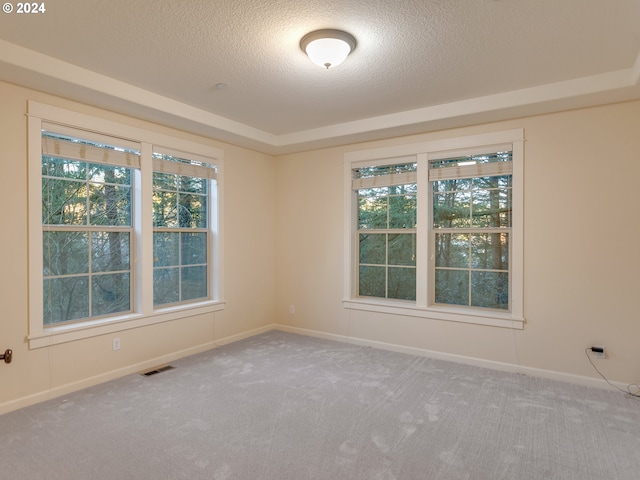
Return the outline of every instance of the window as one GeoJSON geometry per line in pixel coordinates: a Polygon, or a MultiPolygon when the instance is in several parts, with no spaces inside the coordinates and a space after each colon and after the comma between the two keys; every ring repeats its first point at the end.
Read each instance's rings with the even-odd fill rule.
{"type": "Polygon", "coordinates": [[[221,160],[222,152],[217,149],[37,103],[29,102],[29,223],[30,227],[29,264],[30,313],[29,322],[29,344],[33,348],[222,309],[221,160]],[[174,145],[169,149],[159,145],[174,145]]]}
{"type": "Polygon", "coordinates": [[[47,130],[56,130],[55,125],[45,125],[42,135],[42,201],[43,289],[44,302],[43,323],[47,325],[131,311],[131,290],[132,202],[133,198],[132,183],[135,169],[139,167],[139,150],[97,143],[89,140],[57,134],[47,130]]]}
{"type": "Polygon", "coordinates": [[[432,204],[431,241],[434,251],[431,264],[433,271],[433,304],[456,305],[509,310],[509,243],[512,209],[511,194],[512,190],[511,151],[485,154],[460,156],[429,161],[429,175],[432,204]]]}
{"type": "Polygon", "coordinates": [[[350,153],[345,156],[346,239],[345,306],[349,308],[515,328],[523,328],[522,293],[522,205],[523,131],[515,130],[448,140],[350,153]]]}
{"type": "Polygon", "coordinates": [[[208,249],[209,242],[210,179],[215,179],[215,166],[160,153],[154,153],[153,196],[153,214],[154,234],[153,251],[154,261],[153,290],[154,306],[186,302],[207,297],[208,293],[207,271],[209,254],[208,249]]]}
{"type": "Polygon", "coordinates": [[[357,179],[358,215],[358,280],[358,295],[363,296],[415,300],[416,274],[416,182],[407,181],[405,172],[416,172],[416,163],[355,168],[353,179],[357,179]]]}

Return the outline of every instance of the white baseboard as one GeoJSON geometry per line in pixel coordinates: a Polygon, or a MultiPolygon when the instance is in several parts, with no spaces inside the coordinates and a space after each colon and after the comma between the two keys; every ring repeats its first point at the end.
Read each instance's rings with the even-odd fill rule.
{"type": "MultiPolygon", "coordinates": [[[[470,365],[501,371],[521,374],[586,386],[610,389],[611,387],[602,378],[589,377],[513,364],[429,350],[347,336],[306,329],[280,324],[273,324],[273,329],[286,332],[310,336],[331,340],[393,351],[403,353],[470,365]]],[[[627,385],[619,382],[610,382],[615,386],[626,391],[627,385]]]]}
{"type": "MultiPolygon", "coordinates": [[[[602,388],[611,388],[605,381],[599,378],[589,377],[494,361],[477,358],[382,342],[306,329],[280,324],[268,325],[168,354],[125,367],[26,396],[0,404],[0,415],[44,401],[65,395],[73,392],[128,375],[133,374],[166,364],[181,358],[199,353],[269,331],[276,330],[358,345],[381,349],[470,365],[502,371],[527,375],[581,385],[602,388]]],[[[619,382],[612,382],[613,386],[626,390],[627,385],[619,382]]]]}
{"type": "Polygon", "coordinates": [[[38,403],[65,395],[73,392],[128,375],[148,370],[155,367],[169,363],[178,359],[199,353],[275,329],[273,325],[268,325],[206,343],[157,357],[141,362],[84,379],[59,386],[43,391],[6,402],[0,404],[0,415],[6,413],[38,403]]]}

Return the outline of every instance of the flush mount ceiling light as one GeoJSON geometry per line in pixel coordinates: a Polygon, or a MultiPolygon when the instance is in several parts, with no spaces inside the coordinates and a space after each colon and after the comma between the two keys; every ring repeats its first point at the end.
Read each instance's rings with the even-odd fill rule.
{"type": "Polygon", "coordinates": [[[306,35],[301,39],[300,44],[301,49],[307,54],[313,63],[321,67],[328,69],[336,66],[343,62],[347,57],[356,47],[356,41],[353,36],[343,31],[331,29],[324,29],[311,32],[306,35]]]}

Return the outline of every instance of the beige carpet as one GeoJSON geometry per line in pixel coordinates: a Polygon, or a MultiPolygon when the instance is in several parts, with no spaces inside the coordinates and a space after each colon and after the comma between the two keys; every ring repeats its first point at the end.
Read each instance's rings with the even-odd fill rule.
{"type": "Polygon", "coordinates": [[[432,480],[485,479],[489,480],[590,479],[640,479],[640,401],[616,391],[595,389],[279,332],[270,332],[173,363],[176,368],[148,377],[133,375],[25,409],[0,416],[0,478],[83,480],[118,479],[298,480],[307,479],[423,479],[432,480]]]}

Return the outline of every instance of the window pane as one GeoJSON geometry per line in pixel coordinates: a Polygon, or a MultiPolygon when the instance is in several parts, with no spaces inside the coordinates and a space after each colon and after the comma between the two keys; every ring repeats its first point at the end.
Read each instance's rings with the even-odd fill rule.
{"type": "Polygon", "coordinates": [[[207,183],[208,183],[206,179],[186,176],[179,176],[179,190],[182,192],[188,192],[202,194],[207,194],[207,183]]]}
{"type": "Polygon", "coordinates": [[[207,233],[181,233],[182,243],[182,265],[206,264],[207,260],[207,233]]]}
{"type": "Polygon", "coordinates": [[[154,232],[154,248],[153,252],[154,260],[154,267],[167,266],[179,266],[179,233],[163,232],[154,232]]]}
{"type": "Polygon", "coordinates": [[[126,226],[131,226],[131,189],[127,186],[118,186],[110,184],[105,184],[91,183],[89,187],[90,195],[90,225],[97,225],[126,226]]]}
{"type": "Polygon", "coordinates": [[[388,189],[385,187],[381,188],[375,188],[359,190],[358,203],[358,217],[359,229],[382,229],[387,228],[387,195],[388,189]]]}
{"type": "Polygon", "coordinates": [[[365,264],[386,264],[386,234],[360,234],[360,263],[365,264]]]}
{"type": "Polygon", "coordinates": [[[131,176],[130,169],[125,167],[104,165],[105,164],[89,164],[88,179],[91,182],[106,183],[126,185],[131,185],[131,176]]]}
{"type": "Polygon", "coordinates": [[[183,267],[181,273],[181,282],[182,296],[181,301],[207,297],[207,270],[206,266],[195,266],[193,267],[183,267]]]}
{"type": "Polygon", "coordinates": [[[353,178],[366,178],[380,176],[399,174],[409,172],[417,171],[417,163],[383,165],[385,166],[374,166],[358,168],[352,171],[353,178]]]}
{"type": "Polygon", "coordinates": [[[388,292],[387,297],[396,299],[415,300],[416,298],[416,268],[393,267],[389,267],[388,272],[388,292]]]}
{"type": "Polygon", "coordinates": [[[85,180],[87,175],[86,167],[86,163],[82,162],[47,156],[42,156],[42,175],[63,178],[78,179],[85,180]]]}
{"type": "Polygon", "coordinates": [[[489,233],[487,234],[474,234],[471,238],[471,264],[472,268],[481,269],[504,270],[508,270],[509,266],[509,238],[508,233],[489,233]]]}
{"type": "Polygon", "coordinates": [[[504,272],[477,272],[475,271],[471,273],[472,282],[471,305],[480,307],[504,309],[508,309],[508,273],[504,272]]]}
{"type": "Polygon", "coordinates": [[[153,172],[153,189],[162,189],[172,191],[176,191],[178,187],[177,181],[178,177],[174,174],[165,173],[159,172],[153,172]]]}
{"type": "Polygon", "coordinates": [[[42,220],[44,225],[86,225],[87,221],[87,194],[86,183],[83,181],[59,180],[48,178],[42,178],[42,220]]]}
{"type": "Polygon", "coordinates": [[[74,277],[45,279],[43,283],[43,295],[44,307],[43,311],[44,323],[46,325],[89,317],[89,303],[88,276],[76,276],[74,277]]]}
{"type": "Polygon", "coordinates": [[[401,195],[397,196],[389,196],[389,228],[415,228],[416,224],[416,195],[401,195]]]}
{"type": "Polygon", "coordinates": [[[385,297],[386,273],[386,268],[384,267],[360,266],[359,271],[359,296],[385,297]]]}
{"type": "Polygon", "coordinates": [[[416,265],[416,235],[412,233],[413,234],[388,234],[388,265],[416,265]]]}
{"type": "Polygon", "coordinates": [[[435,303],[458,305],[469,305],[469,276],[468,271],[450,270],[446,270],[436,269],[435,274],[435,303]]]}
{"type": "Polygon", "coordinates": [[[462,178],[460,179],[455,179],[435,181],[432,184],[433,192],[438,193],[462,191],[467,191],[471,189],[472,179],[466,178],[462,178]]]}
{"type": "Polygon", "coordinates": [[[452,267],[469,268],[469,235],[463,234],[435,233],[435,267],[452,267]]]}
{"type": "Polygon", "coordinates": [[[86,232],[57,232],[45,231],[43,234],[43,276],[54,276],[75,274],[82,273],[88,273],[88,254],[89,250],[88,245],[88,236],[86,232]]]}
{"type": "Polygon", "coordinates": [[[154,270],[154,288],[153,293],[154,301],[154,305],[160,305],[178,302],[179,300],[179,268],[159,268],[154,270]]]}
{"type": "Polygon", "coordinates": [[[473,203],[473,225],[479,227],[511,227],[511,190],[501,186],[509,183],[510,176],[496,177],[474,178],[473,203]]]}
{"type": "Polygon", "coordinates": [[[460,167],[471,164],[482,164],[500,162],[508,162],[512,161],[512,152],[509,151],[505,152],[497,152],[493,153],[468,155],[456,157],[435,160],[429,161],[429,168],[435,168],[460,167]]]}
{"type": "Polygon", "coordinates": [[[91,242],[92,272],[101,272],[129,270],[130,266],[130,236],[129,232],[91,232],[91,242]]]}
{"type": "Polygon", "coordinates": [[[185,228],[207,228],[207,212],[206,197],[201,195],[189,194],[179,194],[179,226],[185,228]]]}
{"type": "Polygon", "coordinates": [[[119,273],[115,274],[96,275],[92,277],[92,315],[95,316],[108,314],[112,313],[127,312],[131,310],[130,303],[130,284],[129,273],[119,273]]]}
{"type": "Polygon", "coordinates": [[[471,196],[470,191],[451,191],[443,193],[434,193],[433,197],[433,224],[434,228],[444,228],[461,227],[465,228],[471,225],[470,216],[471,218],[471,196]]]}
{"type": "Polygon", "coordinates": [[[177,227],[177,192],[154,191],[153,198],[153,225],[157,227],[177,227]]]}

